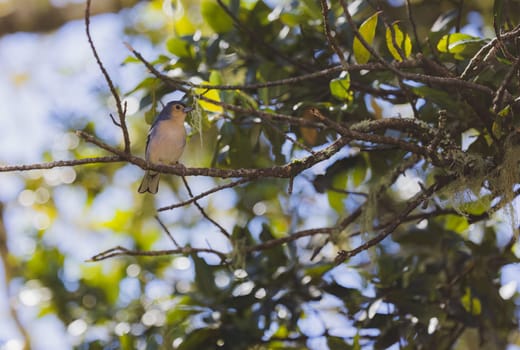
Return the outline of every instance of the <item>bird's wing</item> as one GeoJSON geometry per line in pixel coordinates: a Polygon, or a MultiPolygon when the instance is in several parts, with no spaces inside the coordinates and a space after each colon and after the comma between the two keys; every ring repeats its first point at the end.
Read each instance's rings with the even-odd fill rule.
{"type": "Polygon", "coordinates": [[[147,140],[145,150],[145,154],[149,153],[148,152],[148,149],[150,142],[151,137],[155,134],[157,125],[162,121],[167,120],[168,120],[169,117],[165,107],[154,120],[150,128],[149,132],[147,136],[147,140]]]}
{"type": "Polygon", "coordinates": [[[148,156],[150,141],[153,136],[156,132],[156,127],[154,127],[158,124],[155,122],[154,122],[151,127],[148,133],[147,138],[145,149],[145,153],[146,159],[150,158],[148,156]]]}

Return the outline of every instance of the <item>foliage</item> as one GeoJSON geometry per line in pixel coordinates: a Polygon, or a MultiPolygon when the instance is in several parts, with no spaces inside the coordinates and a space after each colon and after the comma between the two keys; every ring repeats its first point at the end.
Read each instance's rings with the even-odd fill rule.
{"type": "MultiPolygon", "coordinates": [[[[41,307],[41,314],[55,314],[66,326],[81,318],[89,325],[77,348],[170,349],[320,349],[400,348],[407,349],[504,349],[518,338],[516,295],[503,296],[500,280],[502,268],[519,260],[514,252],[518,221],[513,203],[519,192],[519,91],[518,4],[513,1],[478,2],[428,1],[330,1],[330,9],[326,1],[180,1],[174,3],[173,31],[157,27],[140,35],[162,43],[158,57],[145,57],[135,45],[126,64],[145,66],[149,71],[129,94],[139,96],[143,117],[139,126],[129,122],[121,111],[115,127],[131,129],[131,156],[119,145],[102,143],[102,133],[89,125],[77,136],[100,147],[114,159],[92,160],[93,165],[78,167],[75,185],[83,190],[86,213],[115,186],[113,180],[132,164],[142,168],[155,167],[134,156],[143,153],[146,114],[153,115],[162,97],[175,90],[186,92],[185,100],[194,107],[192,135],[183,161],[187,168],[154,166],[166,174],[186,175],[186,185],[179,176],[163,175],[162,192],[186,200],[182,208],[168,209],[164,196],[159,199],[134,194],[138,179],[124,190],[130,192],[130,208],[115,210],[107,221],[94,218],[85,225],[90,234],[120,236],[121,246],[95,256],[72,281],[66,274],[67,252],[41,244],[32,257],[17,257],[16,276],[49,289],[53,297],[41,307]],[[206,175],[209,187],[192,194],[196,175],[206,175]],[[215,193],[189,199],[213,186],[215,193]],[[476,16],[484,23],[479,29],[469,20],[476,16]],[[156,286],[163,288],[159,296],[149,291],[156,286]],[[104,337],[95,337],[97,327],[104,329],[104,337]],[[130,285],[137,295],[126,293],[130,285]],[[512,223],[504,230],[503,219],[512,223]]],[[[71,152],[76,160],[100,151],[84,143],[71,152]]],[[[57,205],[52,201],[36,207],[59,215],[57,205]]],[[[35,191],[45,185],[28,177],[27,189],[35,191]]],[[[48,188],[55,196],[61,189],[48,188]]]]}

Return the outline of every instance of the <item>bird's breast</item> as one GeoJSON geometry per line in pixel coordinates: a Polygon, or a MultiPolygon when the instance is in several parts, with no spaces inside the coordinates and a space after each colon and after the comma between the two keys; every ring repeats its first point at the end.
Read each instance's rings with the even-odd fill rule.
{"type": "Polygon", "coordinates": [[[146,153],[147,160],[151,161],[152,163],[171,164],[175,164],[179,159],[183,152],[186,141],[186,132],[183,124],[179,126],[179,123],[168,121],[164,121],[159,124],[151,131],[150,138],[146,153]]]}

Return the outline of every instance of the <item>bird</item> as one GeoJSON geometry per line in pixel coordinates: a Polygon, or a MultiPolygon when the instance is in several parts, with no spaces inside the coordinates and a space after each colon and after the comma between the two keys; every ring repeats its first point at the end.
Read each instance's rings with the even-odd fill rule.
{"type": "MultiPolygon", "coordinates": [[[[167,104],[156,118],[152,124],[148,134],[145,152],[145,157],[146,161],[154,164],[173,165],[177,163],[182,154],[186,144],[186,130],[184,126],[184,122],[188,112],[194,109],[179,101],[172,101],[167,104]]],[[[154,194],[158,192],[160,174],[152,170],[147,170],[138,189],[139,194],[147,192],[154,194]]]]}

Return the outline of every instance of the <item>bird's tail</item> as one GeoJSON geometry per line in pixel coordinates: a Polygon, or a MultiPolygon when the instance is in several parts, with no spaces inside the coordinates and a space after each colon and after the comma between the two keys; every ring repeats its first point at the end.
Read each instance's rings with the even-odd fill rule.
{"type": "Polygon", "coordinates": [[[138,191],[140,193],[148,192],[153,194],[157,193],[159,185],[160,174],[158,172],[146,171],[146,172],[140,185],[138,191]]]}

